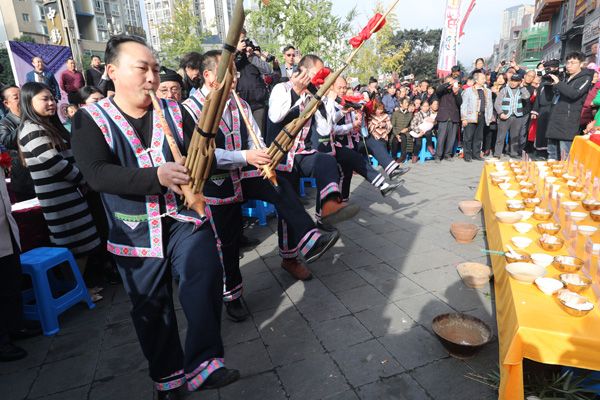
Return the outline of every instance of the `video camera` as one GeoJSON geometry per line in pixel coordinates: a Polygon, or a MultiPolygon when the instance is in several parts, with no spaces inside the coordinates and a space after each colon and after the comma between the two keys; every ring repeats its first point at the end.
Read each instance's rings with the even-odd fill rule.
{"type": "MultiPolygon", "coordinates": [[[[259,50],[257,51],[261,52],[261,48],[259,46],[255,45],[253,41],[251,39],[247,38],[243,41],[248,49],[248,47],[249,47],[253,49],[253,51],[259,50]]],[[[271,55],[268,55],[265,59],[266,62],[270,63],[274,61],[275,61],[275,56],[271,55]]]]}

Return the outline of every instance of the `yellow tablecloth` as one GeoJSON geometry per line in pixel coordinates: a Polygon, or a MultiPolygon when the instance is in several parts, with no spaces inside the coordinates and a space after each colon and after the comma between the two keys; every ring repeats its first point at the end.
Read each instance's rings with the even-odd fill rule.
{"type": "Polygon", "coordinates": [[[581,137],[576,137],[573,143],[570,153],[570,158],[571,162],[577,161],[585,165],[587,169],[591,170],[593,176],[600,177],[600,146],[581,137]]]}
{"type": "MultiPolygon", "coordinates": [[[[499,394],[499,399],[514,400],[524,399],[522,362],[524,358],[544,363],[570,366],[596,370],[600,370],[600,308],[591,288],[583,293],[595,302],[596,308],[586,316],[579,318],[571,316],[563,310],[552,296],[545,295],[534,285],[523,284],[511,278],[505,270],[506,261],[503,256],[494,255],[491,257],[495,283],[495,299],[499,339],[501,380],[499,394]]],[[[534,229],[526,235],[518,234],[511,225],[500,223],[495,219],[495,212],[506,211],[506,198],[501,189],[491,183],[488,173],[494,170],[494,166],[486,165],[482,174],[476,198],[482,202],[489,249],[503,251],[513,236],[528,236],[535,241],[525,250],[531,254],[544,251],[538,244],[539,233],[534,229]]],[[[600,156],[589,157],[585,149],[578,146],[596,146],[588,142],[575,140],[574,148],[577,152],[570,157],[577,155],[581,163],[585,159],[600,165],[600,156]]],[[[549,266],[546,276],[555,277],[559,276],[559,271],[549,266]]],[[[567,245],[560,250],[552,255],[567,254],[567,245]]],[[[583,245],[579,244],[577,255],[583,258],[583,245]]],[[[598,225],[588,218],[582,224],[598,225]]],[[[539,222],[531,218],[528,222],[535,226],[539,222]]],[[[513,177],[513,189],[518,188],[513,177]]],[[[594,241],[598,242],[598,232],[594,237],[594,241]]]]}

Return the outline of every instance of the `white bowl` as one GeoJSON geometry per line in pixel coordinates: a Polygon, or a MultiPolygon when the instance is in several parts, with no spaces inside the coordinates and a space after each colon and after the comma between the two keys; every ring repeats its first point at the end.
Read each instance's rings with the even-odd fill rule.
{"type": "Polygon", "coordinates": [[[592,226],[586,225],[578,225],[578,232],[583,235],[586,236],[590,236],[594,234],[597,230],[597,228],[592,226]]]}
{"type": "Polygon", "coordinates": [[[514,263],[506,264],[506,271],[509,273],[511,277],[521,282],[528,283],[532,283],[538,278],[544,276],[546,272],[546,268],[531,263],[519,262],[514,263]]]}
{"type": "Polygon", "coordinates": [[[554,257],[550,255],[543,253],[533,253],[535,254],[531,254],[531,258],[534,264],[545,268],[551,265],[554,260],[554,257]]]}
{"type": "Polygon", "coordinates": [[[588,214],[584,212],[573,212],[573,210],[570,214],[571,218],[574,222],[579,222],[583,220],[587,217],[588,214]]]}
{"type": "Polygon", "coordinates": [[[528,233],[532,228],[534,226],[528,223],[520,222],[513,224],[514,229],[518,232],[522,234],[525,234],[528,233]]]}
{"type": "Polygon", "coordinates": [[[533,241],[532,239],[525,237],[516,236],[511,239],[512,243],[518,248],[520,249],[524,249],[528,247],[533,241]]]}
{"type": "Polygon", "coordinates": [[[507,182],[503,182],[503,183],[498,184],[498,186],[501,190],[506,191],[510,189],[511,185],[511,184],[507,182]]]}
{"type": "Polygon", "coordinates": [[[507,211],[503,212],[496,212],[495,216],[497,220],[503,223],[509,224],[513,224],[519,222],[521,218],[520,214],[516,212],[512,212],[507,211]]]}
{"type": "Polygon", "coordinates": [[[554,183],[558,180],[558,178],[553,176],[548,176],[545,178],[546,182],[553,184],[554,183]]]}
{"type": "Polygon", "coordinates": [[[509,172],[504,170],[503,171],[499,171],[491,172],[490,175],[493,178],[497,178],[504,177],[508,176],[509,172]]]}
{"type": "Polygon", "coordinates": [[[563,283],[558,280],[553,278],[539,277],[534,281],[537,286],[543,293],[547,295],[551,295],[564,287],[563,283]]]}
{"type": "Polygon", "coordinates": [[[505,190],[504,192],[505,196],[509,198],[509,199],[513,199],[515,197],[519,194],[519,191],[513,190],[505,190]]]}
{"type": "Polygon", "coordinates": [[[521,215],[522,218],[520,219],[523,221],[527,221],[533,214],[533,212],[531,211],[521,210],[523,211],[517,211],[517,213],[521,215]]]}
{"type": "Polygon", "coordinates": [[[571,210],[573,210],[577,208],[578,207],[578,203],[573,201],[565,201],[560,204],[565,208],[571,210]]]}

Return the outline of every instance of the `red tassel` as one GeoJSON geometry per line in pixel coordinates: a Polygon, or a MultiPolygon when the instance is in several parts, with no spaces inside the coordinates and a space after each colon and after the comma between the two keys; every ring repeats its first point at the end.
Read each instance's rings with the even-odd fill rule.
{"type": "Polygon", "coordinates": [[[364,100],[363,96],[343,96],[342,99],[345,102],[355,103],[357,104],[363,102],[364,100]]]}
{"type": "Polygon", "coordinates": [[[8,151],[6,152],[1,152],[0,155],[0,168],[7,169],[11,166],[11,162],[12,160],[10,155],[8,151]]]}
{"type": "Polygon", "coordinates": [[[378,13],[370,19],[366,27],[356,36],[350,39],[349,44],[354,48],[359,47],[364,41],[369,39],[372,33],[375,33],[382,29],[386,24],[386,20],[382,18],[382,14],[378,13]]]}
{"type": "Polygon", "coordinates": [[[311,83],[316,87],[318,87],[323,84],[325,80],[329,75],[331,72],[330,68],[324,67],[316,73],[314,77],[311,79],[311,83]]]}

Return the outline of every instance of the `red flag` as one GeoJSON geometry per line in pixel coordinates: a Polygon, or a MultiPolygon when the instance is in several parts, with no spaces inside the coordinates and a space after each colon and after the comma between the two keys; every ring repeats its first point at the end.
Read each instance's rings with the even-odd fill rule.
{"type": "Polygon", "coordinates": [[[314,77],[311,79],[311,83],[316,87],[318,87],[323,84],[325,80],[329,75],[331,72],[330,68],[324,67],[316,73],[314,77]]]}
{"type": "Polygon", "coordinates": [[[349,43],[352,47],[356,48],[360,46],[364,41],[369,39],[372,33],[376,33],[385,26],[386,21],[380,13],[378,13],[370,19],[366,27],[356,36],[350,39],[349,43]]]}

